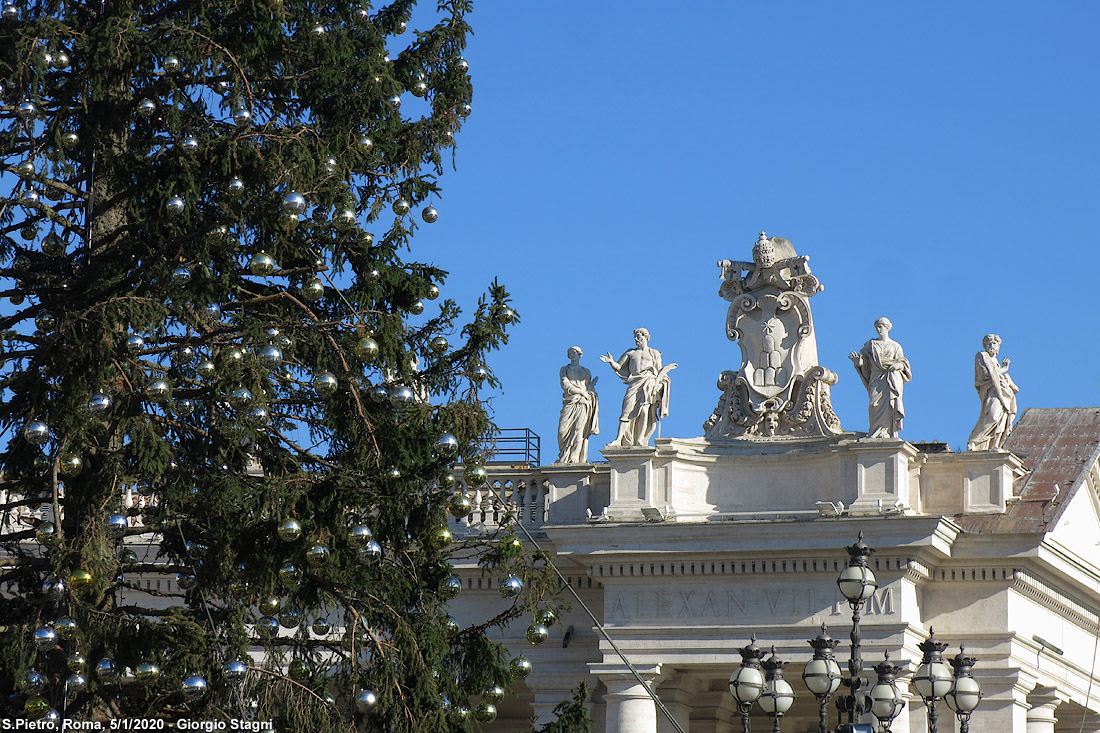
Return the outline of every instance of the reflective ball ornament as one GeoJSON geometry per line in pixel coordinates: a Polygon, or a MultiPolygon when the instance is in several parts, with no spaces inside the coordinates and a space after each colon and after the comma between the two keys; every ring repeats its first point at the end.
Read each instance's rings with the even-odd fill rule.
{"type": "Polygon", "coordinates": [[[514,658],[510,661],[509,668],[513,676],[519,679],[524,679],[528,677],[533,670],[533,666],[529,659],[523,656],[519,656],[514,658]]]}
{"type": "MultiPolygon", "coordinates": [[[[35,533],[35,537],[38,542],[42,544],[49,544],[55,540],[57,536],[57,530],[55,525],[51,522],[41,522],[36,528],[35,533]]],[[[48,578],[46,583],[50,582],[48,578]]]]}
{"type": "Polygon", "coordinates": [[[357,222],[357,217],[355,211],[349,208],[341,209],[332,219],[337,228],[346,230],[354,226],[357,222]]]}
{"type": "Polygon", "coordinates": [[[80,569],[73,571],[70,575],[70,585],[74,591],[82,592],[90,589],[93,584],[93,575],[87,570],[80,569]]]}
{"type": "Polygon", "coordinates": [[[307,203],[305,198],[300,193],[294,192],[290,192],[283,198],[281,206],[283,212],[288,214],[301,215],[307,210],[307,203]]]}
{"type": "Polygon", "coordinates": [[[429,536],[429,541],[432,547],[439,550],[445,549],[453,542],[453,536],[450,530],[445,526],[438,526],[432,530],[429,536]]]}
{"type": "Polygon", "coordinates": [[[452,496],[448,504],[448,509],[452,516],[459,519],[465,518],[471,514],[473,510],[473,504],[470,498],[465,493],[460,493],[452,496]]]}
{"type": "Polygon", "coordinates": [[[66,695],[71,697],[76,695],[85,690],[87,686],[87,679],[81,674],[77,673],[73,673],[66,678],[64,685],[66,695]]]}
{"type": "Polygon", "coordinates": [[[247,676],[247,668],[245,664],[239,660],[235,660],[229,662],[224,665],[222,672],[225,679],[230,682],[240,682],[247,676]]]}
{"type": "Polygon", "coordinates": [[[331,630],[331,623],[326,619],[324,617],[315,619],[311,625],[311,630],[314,635],[321,636],[325,636],[329,634],[331,630]]]}
{"type": "Polygon", "coordinates": [[[373,534],[371,530],[368,526],[360,524],[350,528],[348,532],[347,538],[349,546],[356,549],[360,549],[367,545],[373,538],[373,534]]]}
{"type": "Polygon", "coordinates": [[[186,204],[184,198],[177,196],[171,196],[166,203],[166,209],[169,214],[178,215],[184,211],[186,204]]]}
{"type": "Polygon", "coordinates": [[[235,124],[240,125],[245,125],[249,123],[252,116],[250,111],[246,108],[242,106],[237,108],[233,111],[232,118],[235,124]]]}
{"type": "Polygon", "coordinates": [[[86,406],[87,413],[91,415],[99,415],[104,413],[111,407],[111,400],[109,396],[105,394],[100,393],[92,396],[89,400],[86,406]]]}
{"type": "Polygon", "coordinates": [[[32,420],[25,424],[22,431],[23,438],[29,443],[33,445],[40,445],[46,442],[49,438],[49,431],[48,426],[44,422],[37,420],[32,420]]]}
{"type": "Polygon", "coordinates": [[[278,572],[278,577],[281,584],[290,589],[296,588],[300,585],[302,578],[302,569],[298,566],[292,563],[287,563],[280,568],[278,572]]]}
{"type": "Polygon", "coordinates": [[[301,537],[303,532],[302,526],[296,519],[286,519],[278,525],[277,533],[281,540],[288,542],[292,542],[297,540],[301,537]]]}
{"type": "Polygon", "coordinates": [[[150,118],[157,112],[157,105],[155,101],[146,98],[141,100],[140,100],[136,108],[137,114],[144,118],[150,118]]]}
{"type": "Polygon", "coordinates": [[[134,671],[134,675],[137,681],[146,685],[152,685],[156,683],[159,678],[161,673],[160,669],[156,664],[149,662],[138,664],[134,671]]]}
{"type": "Polygon", "coordinates": [[[422,315],[425,309],[424,303],[420,300],[415,300],[409,307],[409,312],[414,315],[422,315]]]}
{"type": "Polygon", "coordinates": [[[476,707],[474,711],[474,716],[477,721],[483,723],[491,723],[497,718],[497,708],[493,703],[486,701],[481,701],[476,707]]]}
{"type": "Polygon", "coordinates": [[[176,73],[180,71],[181,67],[181,61],[177,56],[171,55],[163,57],[162,64],[163,69],[168,73],[176,73]]]}
{"type": "Polygon", "coordinates": [[[331,395],[336,392],[339,385],[337,378],[328,371],[319,375],[313,379],[313,384],[314,388],[319,395],[326,396],[331,395]]]}
{"type": "Polygon", "coordinates": [[[487,701],[494,704],[498,704],[503,701],[506,693],[504,689],[498,684],[494,684],[492,687],[484,691],[483,698],[487,701]]]}
{"type": "Polygon", "coordinates": [[[408,214],[411,209],[411,205],[409,201],[403,197],[396,199],[392,205],[392,209],[395,214],[399,216],[404,216],[408,214]]]}
{"type": "Polygon", "coordinates": [[[118,539],[124,536],[128,528],[127,518],[122,514],[115,513],[110,515],[107,520],[107,533],[110,538],[118,539]]]}
{"type": "Polygon", "coordinates": [[[558,619],[556,612],[552,609],[543,607],[536,610],[534,617],[535,623],[550,627],[554,625],[558,619]]]}
{"type": "Polygon", "coordinates": [[[261,252],[250,259],[249,270],[254,276],[268,276],[272,274],[276,271],[277,267],[276,261],[270,255],[261,252]]]}
{"type": "Polygon", "coordinates": [[[325,565],[329,562],[331,554],[329,548],[323,545],[318,544],[310,547],[306,553],[306,560],[311,566],[318,567],[325,565]]]}
{"type": "Polygon", "coordinates": [[[472,487],[479,487],[488,483],[488,473],[484,466],[478,465],[474,465],[466,468],[463,477],[467,484],[472,487]]]}
{"type": "Polygon", "coordinates": [[[180,148],[185,152],[191,153],[197,151],[199,147],[199,140],[193,136],[185,136],[180,143],[180,148]]]}
{"type": "Polygon", "coordinates": [[[28,719],[33,720],[42,720],[51,710],[50,705],[46,698],[40,695],[35,695],[28,698],[24,704],[24,711],[28,719]]]}
{"type": "Polygon", "coordinates": [[[283,628],[290,629],[298,628],[301,624],[301,613],[297,609],[291,608],[286,608],[281,611],[278,616],[279,623],[283,628]]]}
{"type": "Polygon", "coordinates": [[[455,436],[449,433],[443,433],[436,441],[434,447],[436,453],[440,456],[445,458],[449,458],[457,455],[459,448],[459,444],[455,436]]]}
{"type": "Polygon", "coordinates": [[[422,219],[427,223],[434,223],[439,219],[439,214],[436,208],[429,205],[422,210],[422,219]]]}
{"type": "Polygon", "coordinates": [[[365,152],[369,152],[373,147],[373,142],[371,138],[367,135],[363,135],[358,138],[358,144],[361,150],[365,152]]]}
{"type": "Polygon", "coordinates": [[[368,362],[372,362],[378,357],[380,348],[378,343],[372,337],[364,337],[358,341],[355,348],[355,352],[358,357],[364,361],[368,362]]]}
{"type": "Polygon", "coordinates": [[[181,691],[185,699],[193,701],[200,699],[207,694],[207,682],[203,677],[195,675],[185,678],[181,685],[181,691]]]}
{"type": "Polygon", "coordinates": [[[447,351],[449,344],[446,338],[442,336],[436,336],[430,341],[429,345],[433,352],[437,354],[441,354],[447,351]]]}
{"type": "Polygon", "coordinates": [[[165,379],[154,379],[147,383],[143,389],[143,393],[146,399],[154,403],[158,403],[166,401],[169,397],[171,393],[171,388],[169,384],[165,379]]]}
{"type": "Polygon", "coordinates": [[[404,408],[414,403],[416,399],[415,395],[409,387],[400,384],[390,391],[389,397],[392,404],[399,409],[404,408]]]}
{"type": "Polygon", "coordinates": [[[288,676],[293,680],[300,682],[307,680],[312,675],[312,666],[306,660],[296,659],[291,662],[288,668],[288,676]]]}
{"type": "Polygon", "coordinates": [[[283,362],[283,353],[279,348],[273,345],[269,345],[261,348],[258,353],[259,360],[266,366],[271,367],[277,367],[283,362]]]}
{"type": "Polygon", "coordinates": [[[501,596],[508,599],[516,598],[522,592],[524,585],[522,579],[514,575],[510,575],[499,582],[498,590],[501,596]]]}
{"type": "Polygon", "coordinates": [[[275,596],[269,596],[261,599],[257,605],[261,613],[266,616],[274,616],[279,610],[281,606],[281,601],[279,597],[275,596]]]}
{"type": "Polygon", "coordinates": [[[460,626],[457,620],[453,616],[447,615],[443,621],[443,627],[445,635],[449,636],[453,636],[460,631],[460,626]]]}
{"type": "Polygon", "coordinates": [[[457,727],[464,727],[470,717],[470,711],[464,706],[459,705],[455,706],[452,706],[448,714],[448,718],[451,724],[457,727]]]}
{"type": "Polygon", "coordinates": [[[67,249],[65,241],[55,233],[51,232],[44,239],[42,243],[42,252],[48,256],[55,257],[65,256],[67,249]]]}
{"type": "Polygon", "coordinates": [[[373,563],[378,562],[382,556],[382,549],[377,541],[371,540],[360,551],[360,557],[365,561],[373,563]]]}
{"type": "Polygon", "coordinates": [[[245,185],[242,179],[235,177],[230,180],[227,186],[229,193],[235,196],[238,196],[244,193],[245,189],[245,185]]]}
{"type": "Polygon", "coordinates": [[[63,617],[56,620],[53,625],[58,637],[64,640],[69,641],[76,638],[78,631],[78,627],[76,621],[70,617],[63,617]]]}
{"type": "Polygon", "coordinates": [[[449,575],[441,580],[438,585],[438,592],[441,598],[445,600],[452,600],[458,596],[462,589],[462,583],[455,575],[449,575]]]}
{"type": "Polygon", "coordinates": [[[33,641],[36,648],[41,651],[53,649],[57,646],[58,638],[56,631],[50,627],[39,627],[33,634],[33,641]]]}
{"type": "Polygon", "coordinates": [[[15,113],[19,120],[26,121],[31,119],[38,115],[38,108],[33,102],[25,101],[20,103],[16,106],[15,113]]]}
{"type": "Polygon", "coordinates": [[[114,661],[109,658],[101,658],[95,665],[94,669],[97,679],[103,683],[110,683],[117,679],[118,675],[118,668],[114,661]]]}
{"type": "Polygon", "coordinates": [[[533,645],[540,645],[546,641],[549,637],[549,630],[546,626],[539,624],[532,624],[527,630],[525,635],[527,640],[533,645]]]}
{"type": "Polygon", "coordinates": [[[303,299],[307,302],[315,302],[319,300],[324,296],[325,290],[323,282],[319,277],[312,277],[305,282],[301,288],[301,294],[303,299]]]}
{"type": "Polygon", "coordinates": [[[355,695],[354,702],[357,711],[361,714],[368,714],[375,710],[378,703],[378,699],[376,693],[370,690],[362,690],[355,695]]]}
{"type": "Polygon", "coordinates": [[[44,676],[34,669],[28,669],[25,673],[20,681],[19,689],[23,692],[29,695],[34,695],[39,693],[46,689],[47,682],[44,676]]]}
{"type": "Polygon", "coordinates": [[[279,624],[276,618],[269,616],[263,616],[254,622],[254,629],[259,636],[263,638],[270,638],[278,634],[279,624]]]}

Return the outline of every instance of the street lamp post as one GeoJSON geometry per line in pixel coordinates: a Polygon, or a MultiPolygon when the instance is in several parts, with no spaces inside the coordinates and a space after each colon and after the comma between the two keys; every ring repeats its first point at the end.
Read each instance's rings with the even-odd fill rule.
{"type": "Polygon", "coordinates": [[[902,695],[895,683],[895,679],[901,671],[900,667],[890,662],[888,651],[884,655],[884,660],[873,668],[877,675],[877,683],[870,689],[871,712],[879,722],[883,733],[890,733],[890,727],[894,719],[901,713],[905,703],[902,695]]]}
{"type": "Polygon", "coordinates": [[[933,630],[930,626],[928,639],[917,646],[924,653],[921,662],[913,676],[913,684],[926,706],[929,733],[938,733],[938,726],[936,702],[946,696],[952,689],[954,680],[951,671],[943,660],[942,654],[948,645],[935,639],[933,630]]]}
{"type": "Polygon", "coordinates": [[[847,725],[838,727],[838,733],[848,733],[860,717],[870,709],[869,699],[859,691],[865,682],[862,678],[863,665],[861,655],[862,635],[860,625],[863,607],[872,598],[879,585],[867,562],[874,549],[863,543],[863,532],[859,531],[856,543],[845,548],[849,555],[849,561],[837,580],[838,589],[847,600],[852,611],[852,630],[850,634],[850,658],[848,664],[849,675],[842,681],[849,689],[849,694],[837,698],[838,713],[847,713],[847,725]]]}
{"type": "Polygon", "coordinates": [[[815,695],[819,706],[819,733],[828,733],[828,715],[827,711],[828,701],[841,685],[841,670],[833,655],[833,650],[841,643],[829,636],[823,622],[820,634],[809,642],[814,651],[812,660],[807,663],[802,676],[807,688],[815,695]]]}
{"type": "Polygon", "coordinates": [[[730,677],[729,688],[737,704],[742,722],[742,733],[751,733],[749,715],[752,704],[760,698],[764,688],[765,679],[760,660],[766,653],[755,644],[756,635],[753,635],[749,644],[738,650],[742,658],[741,666],[730,677]]]}
{"type": "Polygon", "coordinates": [[[982,694],[977,682],[971,675],[971,670],[977,660],[973,657],[965,655],[965,647],[960,647],[960,653],[948,662],[954,670],[954,682],[951,690],[945,697],[945,701],[950,709],[956,714],[960,724],[960,733],[969,733],[969,721],[971,714],[981,700],[982,694]]]}
{"type": "Polygon", "coordinates": [[[759,703],[764,712],[773,720],[773,733],[781,733],[780,723],[783,716],[793,703],[795,696],[792,686],[783,678],[783,670],[789,663],[780,659],[777,655],[773,645],[770,657],[762,663],[765,674],[765,682],[763,691],[759,699],[759,703]]]}

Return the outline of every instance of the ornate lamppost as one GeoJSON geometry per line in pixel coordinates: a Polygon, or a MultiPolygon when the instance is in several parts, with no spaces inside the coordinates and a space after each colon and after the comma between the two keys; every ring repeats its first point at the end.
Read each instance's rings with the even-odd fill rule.
{"type": "MultiPolygon", "coordinates": [[[[868,712],[876,718],[882,733],[890,733],[892,723],[905,707],[905,699],[895,682],[902,669],[891,662],[887,652],[884,661],[873,667],[878,679],[868,692],[864,690],[861,623],[863,609],[879,587],[867,560],[875,550],[866,545],[861,531],[856,543],[845,548],[850,558],[837,580],[837,586],[852,610],[851,644],[846,676],[842,676],[833,652],[839,643],[828,635],[823,623],[820,635],[809,642],[815,653],[803,672],[803,681],[817,699],[819,707],[819,733],[828,733],[827,704],[842,683],[849,691],[835,699],[841,719],[832,733],[856,733],[859,720],[868,712]]],[[[929,638],[917,646],[924,656],[913,677],[913,685],[927,707],[929,733],[937,733],[936,701],[943,699],[960,720],[960,733],[969,733],[969,718],[981,699],[981,689],[970,673],[977,660],[961,651],[950,663],[954,670],[952,674],[942,656],[947,644],[936,641],[930,627],[929,638]]],[[[760,662],[765,653],[755,645],[755,634],[748,645],[738,650],[742,658],[741,666],[731,676],[729,685],[741,716],[743,733],[751,733],[749,715],[752,704],[757,701],[772,720],[773,733],[780,733],[780,721],[793,703],[795,694],[781,672],[788,663],[777,658],[773,647],[770,659],[760,662]]]]}
{"type": "Polygon", "coordinates": [[[938,720],[936,702],[946,696],[952,689],[954,680],[951,671],[943,660],[942,654],[948,645],[935,639],[933,630],[930,626],[928,639],[917,646],[923,653],[921,662],[913,676],[913,684],[926,706],[929,733],[938,733],[938,720]]]}
{"type": "Polygon", "coordinates": [[[829,700],[839,687],[841,682],[841,670],[832,652],[841,643],[829,636],[823,622],[820,635],[808,642],[814,650],[813,657],[807,664],[802,675],[805,685],[816,697],[819,707],[819,733],[828,733],[828,719],[827,706],[829,700]]]}
{"type": "Polygon", "coordinates": [[[973,657],[965,655],[965,647],[960,647],[960,653],[948,662],[954,670],[954,680],[952,688],[945,697],[945,701],[950,709],[956,714],[960,724],[960,733],[969,733],[969,721],[971,714],[981,700],[982,694],[980,687],[971,675],[971,670],[977,660],[973,657]]]}
{"type": "Polygon", "coordinates": [[[765,682],[763,691],[759,699],[759,703],[764,712],[773,720],[773,733],[781,733],[780,723],[783,716],[794,702],[795,694],[791,685],[783,678],[783,670],[789,663],[780,659],[777,655],[773,645],[770,657],[762,663],[765,674],[765,682]]]}
{"type": "Polygon", "coordinates": [[[849,561],[836,581],[840,592],[847,600],[852,611],[852,630],[850,634],[850,658],[848,664],[849,675],[841,681],[849,688],[849,693],[838,698],[836,703],[839,715],[847,714],[847,724],[838,725],[837,733],[850,733],[855,723],[870,707],[869,697],[859,691],[863,688],[861,648],[862,637],[860,623],[864,606],[873,596],[879,585],[867,562],[874,549],[863,543],[863,532],[859,531],[856,543],[845,548],[849,555],[849,561]]]}
{"type": "Polygon", "coordinates": [[[755,645],[756,638],[753,634],[749,644],[738,650],[742,658],[741,666],[730,677],[729,688],[737,704],[742,721],[742,733],[751,733],[749,715],[752,704],[760,698],[764,688],[765,680],[760,661],[765,652],[755,645]]]}

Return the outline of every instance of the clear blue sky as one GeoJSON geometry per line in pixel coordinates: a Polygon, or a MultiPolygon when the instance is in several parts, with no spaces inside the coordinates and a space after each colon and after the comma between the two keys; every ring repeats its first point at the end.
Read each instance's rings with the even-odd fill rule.
{"type": "Polygon", "coordinates": [[[846,355],[873,335],[873,319],[886,314],[913,367],[903,438],[964,444],[978,414],[972,362],[984,333],[999,332],[1025,407],[1100,405],[1097,266],[1100,123],[1100,47],[1094,41],[1100,10],[1096,3],[946,2],[913,4],[773,2],[480,2],[471,18],[476,34],[467,52],[475,87],[473,113],[458,139],[457,170],[444,176],[440,221],[415,237],[416,255],[453,272],[444,292],[469,308],[494,275],[509,287],[522,321],[491,365],[505,387],[491,402],[498,426],[531,428],[543,437],[543,463],[554,461],[561,393],[556,380],[568,346],[578,344],[599,383],[602,428],[592,452],[614,437],[624,385],[597,356],[609,350],[617,357],[632,344],[632,328],[646,326],[666,361],[679,361],[663,436],[695,437],[717,401],[716,376],[739,365],[740,349],[723,335],[726,302],[718,297],[718,259],[749,259],[758,230],[789,238],[826,287],[812,300],[821,363],[841,375],[833,403],[846,430],[867,430],[866,393],[846,355]]]}

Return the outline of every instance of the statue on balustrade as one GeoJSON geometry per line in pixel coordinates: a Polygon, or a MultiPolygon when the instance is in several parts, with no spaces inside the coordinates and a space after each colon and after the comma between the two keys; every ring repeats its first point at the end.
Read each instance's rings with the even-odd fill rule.
{"type": "Polygon", "coordinates": [[[981,403],[981,412],[977,423],[968,440],[967,449],[972,451],[985,450],[1001,450],[1011,431],[1017,411],[1017,387],[1008,373],[1010,362],[1008,358],[997,361],[1001,340],[997,334],[987,334],[983,339],[983,350],[977,353],[975,359],[975,384],[981,403]]]}
{"type": "Polygon", "coordinates": [[[560,381],[563,392],[563,403],[560,415],[558,430],[559,455],[557,463],[565,464],[588,463],[588,437],[599,433],[598,416],[598,397],[594,387],[599,377],[593,378],[588,369],[580,365],[579,361],[583,354],[579,346],[571,346],[566,353],[571,362],[560,369],[560,381]]]}
{"type": "Polygon", "coordinates": [[[645,446],[656,429],[658,420],[668,415],[670,384],[669,372],[677,367],[676,362],[662,367],[661,352],[648,346],[650,335],[647,329],[639,328],[634,331],[636,348],[626,351],[617,362],[609,352],[599,358],[608,363],[626,384],[626,392],[623,401],[617,436],[610,446],[624,447],[645,446]]]}
{"type": "Polygon", "coordinates": [[[809,269],[809,257],[797,255],[789,240],[760,233],[752,251],[752,262],[720,260],[722,283],[718,295],[730,303],[726,320],[726,336],[739,344],[741,351],[740,369],[723,371],[717,383],[722,396],[704,428],[707,439],[780,439],[837,436],[843,432],[831,405],[829,387],[837,383],[837,375],[818,364],[816,340],[809,299],[823,289],[809,269]]]}
{"type": "Polygon", "coordinates": [[[874,324],[877,334],[876,338],[867,341],[859,352],[851,352],[849,356],[867,389],[869,397],[869,425],[867,438],[898,438],[902,428],[904,415],[903,395],[904,383],[912,379],[910,363],[904,356],[902,346],[888,336],[892,325],[888,318],[880,317],[874,324]]]}

